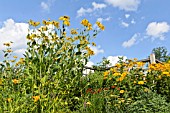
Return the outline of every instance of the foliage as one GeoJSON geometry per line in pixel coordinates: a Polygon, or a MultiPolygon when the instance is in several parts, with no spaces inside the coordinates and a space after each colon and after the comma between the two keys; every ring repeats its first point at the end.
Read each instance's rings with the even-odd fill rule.
{"type": "Polygon", "coordinates": [[[166,48],[164,47],[156,47],[158,48],[154,48],[152,51],[153,54],[154,52],[156,59],[157,59],[163,62],[165,62],[169,60],[170,59],[170,55],[169,57],[168,52],[166,48]]]}
{"type": "MultiPolygon", "coordinates": [[[[124,112],[168,112],[170,104],[169,102],[170,98],[170,61],[156,64],[149,64],[148,69],[144,69],[147,68],[143,62],[138,62],[137,59],[131,59],[124,62],[122,57],[120,60],[114,67],[109,70],[104,71],[96,71],[85,76],[83,76],[83,68],[90,58],[94,54],[89,45],[96,46],[95,42],[91,42],[91,39],[96,37],[97,34],[102,30],[104,30],[104,26],[98,22],[96,23],[100,29],[98,30],[92,29],[92,25],[89,21],[85,19],[80,22],[84,26],[80,29],[71,29],[70,32],[66,32],[66,27],[70,26],[70,18],[67,16],[63,16],[59,18],[61,22],[48,20],[48,21],[43,20],[43,27],[41,23],[30,20],[29,24],[31,25],[29,32],[26,38],[28,39],[27,46],[28,46],[23,58],[19,58],[16,56],[10,57],[12,54],[11,41],[3,44],[7,47],[4,51],[4,60],[2,64],[0,64],[0,112],[21,113],[29,112],[40,113],[68,113],[72,112],[79,113],[92,113],[99,112],[104,113],[117,112],[115,113],[124,112]]],[[[96,68],[106,68],[109,62],[105,60],[96,68]]]]}
{"type": "MultiPolygon", "coordinates": [[[[92,29],[92,25],[89,21],[85,19],[80,22],[84,26],[80,29],[71,29],[70,32],[66,32],[66,27],[70,26],[70,18],[67,16],[63,16],[58,19],[61,21],[61,26],[58,21],[43,20],[42,24],[39,22],[35,22],[32,20],[29,21],[30,27],[31,28],[26,38],[28,39],[27,46],[28,46],[26,51],[24,54],[25,57],[18,60],[16,55],[11,60],[10,58],[11,52],[12,54],[12,49],[10,48],[11,42],[3,43],[8,48],[3,51],[5,60],[3,62],[0,67],[0,88],[1,92],[0,97],[1,102],[0,105],[0,111],[13,112],[68,112],[73,111],[79,109],[79,104],[83,102],[80,98],[85,84],[82,84],[82,75],[83,67],[87,62],[90,56],[94,55],[94,53],[89,46],[91,44],[93,46],[97,45],[93,42],[90,42],[91,38],[95,38],[98,33],[100,29],[96,30],[92,29]]],[[[101,30],[104,30],[104,26],[99,22],[95,22],[101,30]]]]}

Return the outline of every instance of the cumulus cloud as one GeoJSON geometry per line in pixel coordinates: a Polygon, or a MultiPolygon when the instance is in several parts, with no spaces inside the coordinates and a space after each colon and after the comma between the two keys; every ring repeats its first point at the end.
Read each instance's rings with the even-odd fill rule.
{"type": "Polygon", "coordinates": [[[104,4],[99,4],[95,2],[93,2],[92,5],[94,10],[98,9],[102,9],[106,7],[106,5],[104,4]]]}
{"type": "Polygon", "coordinates": [[[108,21],[112,18],[110,17],[106,17],[108,18],[97,18],[97,22],[98,21],[102,23],[104,21],[108,21]]]}
{"type": "Polygon", "coordinates": [[[132,38],[127,41],[124,41],[122,45],[124,48],[127,48],[132,46],[136,43],[137,39],[138,38],[140,34],[135,34],[131,37],[132,38]]]}
{"type": "Polygon", "coordinates": [[[45,11],[50,11],[50,9],[52,5],[55,1],[56,0],[48,0],[47,2],[43,2],[45,1],[41,2],[41,8],[45,11]]]}
{"type": "Polygon", "coordinates": [[[94,47],[96,46],[90,46],[90,48],[94,51],[95,55],[98,55],[100,53],[104,53],[104,50],[100,48],[102,47],[98,46],[94,47]]]}
{"type": "Polygon", "coordinates": [[[121,24],[123,27],[129,27],[129,24],[125,22],[122,21],[121,24]]]}
{"type": "Polygon", "coordinates": [[[150,23],[149,23],[146,29],[146,33],[147,35],[152,37],[153,41],[155,38],[159,38],[160,40],[164,40],[164,34],[168,32],[169,32],[170,28],[170,24],[169,26],[167,22],[152,22],[150,23]]]}
{"type": "Polygon", "coordinates": [[[105,0],[105,2],[113,6],[113,7],[117,7],[122,10],[129,11],[136,11],[138,7],[139,3],[140,5],[140,0],[105,0]]]}
{"type": "Polygon", "coordinates": [[[110,61],[110,66],[114,66],[117,62],[118,64],[119,58],[119,57],[123,57],[123,61],[124,61],[128,58],[125,56],[117,55],[119,56],[108,56],[107,59],[108,60],[110,61]]]}
{"type": "Polygon", "coordinates": [[[125,17],[126,19],[130,17],[130,14],[125,14],[125,17]]]}
{"type": "Polygon", "coordinates": [[[12,41],[13,42],[14,42],[11,47],[15,48],[19,48],[26,47],[26,35],[28,34],[28,30],[29,26],[27,23],[17,23],[13,21],[15,20],[11,19],[7,19],[9,20],[4,21],[3,25],[0,29],[0,50],[2,50],[6,47],[3,46],[3,43],[12,41]]]}
{"type": "Polygon", "coordinates": [[[87,13],[91,13],[95,11],[96,10],[102,9],[107,7],[106,6],[105,4],[101,4],[94,2],[92,4],[93,8],[88,8],[86,9],[82,7],[77,11],[77,17],[79,17],[83,16],[87,13]]]}

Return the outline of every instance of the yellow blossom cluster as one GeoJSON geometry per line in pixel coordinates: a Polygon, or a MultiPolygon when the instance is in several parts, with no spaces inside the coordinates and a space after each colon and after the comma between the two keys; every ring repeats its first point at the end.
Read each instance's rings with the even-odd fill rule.
{"type": "Polygon", "coordinates": [[[96,23],[101,30],[104,30],[105,29],[104,25],[97,21],[96,23]]]}
{"type": "Polygon", "coordinates": [[[81,24],[85,26],[86,28],[87,26],[87,30],[92,30],[92,25],[87,19],[83,19],[81,22],[81,24]]]}

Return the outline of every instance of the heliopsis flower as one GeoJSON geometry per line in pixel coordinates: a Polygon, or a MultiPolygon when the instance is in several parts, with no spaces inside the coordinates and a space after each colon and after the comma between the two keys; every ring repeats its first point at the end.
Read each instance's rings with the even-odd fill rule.
{"type": "Polygon", "coordinates": [[[40,98],[39,94],[38,96],[33,96],[32,99],[33,97],[34,102],[37,102],[40,98]]]}
{"type": "Polygon", "coordinates": [[[91,103],[90,102],[86,102],[86,105],[91,105],[91,103]]]}
{"type": "Polygon", "coordinates": [[[162,72],[163,75],[169,75],[169,72],[162,72]]]}
{"type": "Polygon", "coordinates": [[[17,57],[18,56],[14,56],[12,57],[16,59],[17,57]]]}
{"type": "Polygon", "coordinates": [[[15,84],[18,84],[19,82],[19,80],[15,79],[14,79],[11,81],[15,84]]]}
{"type": "Polygon", "coordinates": [[[92,46],[96,46],[97,45],[93,42],[92,41],[92,46]]]}
{"type": "Polygon", "coordinates": [[[138,81],[139,86],[140,85],[143,85],[144,83],[144,81],[138,81]]]}
{"type": "Polygon", "coordinates": [[[69,26],[70,26],[70,22],[67,20],[65,20],[64,23],[64,25],[69,26]]]}
{"type": "Polygon", "coordinates": [[[105,29],[104,25],[103,25],[99,22],[97,21],[96,23],[101,30],[104,30],[105,29]]]}
{"type": "Polygon", "coordinates": [[[57,28],[59,28],[59,22],[55,21],[52,21],[52,24],[57,28]]]}
{"type": "Polygon", "coordinates": [[[13,52],[11,49],[7,49],[7,51],[8,53],[13,52]]]}
{"type": "Polygon", "coordinates": [[[71,34],[74,35],[74,34],[78,34],[78,33],[75,29],[71,29],[71,34]]]}
{"type": "Polygon", "coordinates": [[[6,42],[8,43],[4,43],[4,45],[9,47],[11,44],[12,43],[6,42]]]}
{"type": "Polygon", "coordinates": [[[87,19],[83,19],[81,22],[81,24],[87,27],[89,22],[87,19]]]}
{"type": "Polygon", "coordinates": [[[7,98],[7,102],[11,102],[12,100],[12,98],[7,98]]]}
{"type": "Polygon", "coordinates": [[[120,90],[120,92],[122,95],[125,91],[124,90],[120,90]]]}

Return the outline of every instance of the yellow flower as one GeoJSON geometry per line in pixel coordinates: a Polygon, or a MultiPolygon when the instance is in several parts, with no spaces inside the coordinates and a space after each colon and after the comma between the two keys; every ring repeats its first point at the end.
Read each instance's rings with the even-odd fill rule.
{"type": "Polygon", "coordinates": [[[69,26],[70,26],[70,23],[67,19],[65,22],[64,20],[64,25],[69,26]]]}
{"type": "Polygon", "coordinates": [[[2,79],[0,79],[0,85],[2,85],[2,79]]]}
{"type": "Polygon", "coordinates": [[[8,53],[12,52],[14,52],[10,49],[7,50],[8,53]]]}
{"type": "Polygon", "coordinates": [[[163,75],[169,75],[169,72],[162,72],[163,75]]]}
{"type": "Polygon", "coordinates": [[[120,92],[121,94],[125,92],[124,90],[120,90],[120,92]]]}
{"type": "Polygon", "coordinates": [[[91,103],[90,102],[86,102],[86,105],[91,105],[91,103]]]}
{"type": "Polygon", "coordinates": [[[144,83],[144,81],[138,81],[139,86],[140,85],[143,85],[144,83]]]}
{"type": "Polygon", "coordinates": [[[120,81],[124,80],[125,77],[121,76],[121,77],[116,80],[116,81],[120,81]]]}
{"type": "Polygon", "coordinates": [[[136,84],[136,81],[134,81],[134,84],[136,84]]]}
{"type": "Polygon", "coordinates": [[[11,44],[12,43],[7,42],[9,43],[4,43],[4,45],[9,47],[11,44]]]}
{"type": "Polygon", "coordinates": [[[17,56],[13,56],[13,58],[17,58],[17,56]]]}
{"type": "Polygon", "coordinates": [[[71,29],[71,34],[74,35],[74,34],[78,34],[78,33],[75,29],[71,29]]]}
{"type": "Polygon", "coordinates": [[[34,102],[37,102],[40,98],[39,94],[38,96],[33,96],[32,99],[33,97],[34,102]]]}
{"type": "Polygon", "coordinates": [[[83,19],[81,22],[81,24],[87,27],[89,22],[87,19],[83,19]]]}
{"type": "Polygon", "coordinates": [[[18,84],[19,82],[19,80],[15,79],[14,79],[11,81],[15,84],[18,84]]]}
{"type": "Polygon", "coordinates": [[[12,98],[7,98],[7,102],[11,102],[12,100],[12,98]]]}
{"type": "Polygon", "coordinates": [[[61,20],[66,21],[70,20],[70,17],[68,16],[62,16],[58,19],[61,20]]]}
{"type": "Polygon", "coordinates": [[[55,21],[52,21],[52,24],[57,28],[59,28],[59,22],[55,21]]]}
{"type": "Polygon", "coordinates": [[[39,22],[34,22],[32,19],[31,21],[30,19],[29,24],[35,27],[39,25],[41,23],[39,22]]]}
{"type": "Polygon", "coordinates": [[[113,76],[118,76],[122,74],[116,72],[116,73],[113,74],[113,76]]]}
{"type": "Polygon", "coordinates": [[[99,22],[97,21],[96,23],[101,30],[104,30],[105,29],[104,25],[103,25],[99,22]]]}
{"type": "Polygon", "coordinates": [[[92,41],[92,46],[96,46],[97,45],[93,42],[92,41]]]}

